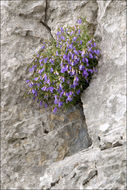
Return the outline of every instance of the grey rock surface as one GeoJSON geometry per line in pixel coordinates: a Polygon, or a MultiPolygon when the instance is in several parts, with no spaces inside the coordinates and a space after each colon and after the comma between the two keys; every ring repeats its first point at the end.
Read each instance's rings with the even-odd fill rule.
{"type": "Polygon", "coordinates": [[[124,190],[126,181],[125,180],[126,172],[125,174],[126,158],[125,146],[121,146],[123,147],[116,147],[112,149],[103,150],[103,151],[98,148],[90,148],[87,150],[82,151],[70,157],[66,158],[62,161],[60,161],[51,165],[46,171],[43,177],[40,178],[41,183],[40,184],[41,189],[45,190],[46,189],[52,189],[50,190],[57,189],[69,189],[67,190],[74,189],[108,189],[117,189],[124,190]]]}
{"type": "Polygon", "coordinates": [[[101,49],[102,55],[101,59],[99,63],[98,73],[91,82],[88,88],[82,96],[83,107],[90,136],[92,137],[93,143],[98,145],[97,140],[99,135],[100,139],[101,146],[108,146],[105,144],[111,144],[116,143],[116,141],[120,142],[122,137],[123,141],[127,140],[126,139],[125,131],[126,111],[126,59],[126,36],[125,32],[126,28],[125,21],[126,21],[125,12],[125,2],[123,1],[117,3],[110,1],[106,2],[98,1],[98,15],[97,19],[98,25],[95,33],[95,37],[99,37],[102,39],[99,45],[101,49]]]}
{"type": "Polygon", "coordinates": [[[125,12],[126,1],[120,1],[116,2],[111,0],[107,1],[94,0],[74,1],[63,1],[47,0],[33,1],[19,0],[17,1],[2,1],[2,34],[1,32],[2,56],[1,73],[2,77],[1,90],[2,94],[1,111],[1,118],[2,122],[1,129],[1,147],[2,185],[2,189],[14,189],[18,190],[23,189],[85,189],[112,189],[125,190],[126,158],[125,152],[126,144],[125,115],[126,107],[125,103],[126,71],[125,57],[126,51],[126,16],[125,12]],[[50,38],[55,35],[57,28],[62,25],[74,24],[79,16],[87,16],[87,19],[90,24],[90,29],[98,41],[98,45],[101,50],[102,56],[99,62],[98,72],[93,78],[89,86],[82,95],[83,110],[80,104],[66,111],[54,115],[48,110],[41,108],[31,100],[24,98],[25,81],[28,75],[25,67],[32,61],[32,55],[40,49],[42,41],[50,38]]]}

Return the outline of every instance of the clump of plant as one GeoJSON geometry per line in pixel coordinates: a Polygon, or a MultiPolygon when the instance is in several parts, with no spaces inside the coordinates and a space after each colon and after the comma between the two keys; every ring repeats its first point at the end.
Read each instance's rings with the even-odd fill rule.
{"type": "Polygon", "coordinates": [[[31,73],[30,78],[26,81],[28,89],[28,95],[38,102],[40,106],[44,105],[45,107],[50,106],[53,112],[55,112],[60,108],[65,108],[73,104],[76,104],[79,100],[82,92],[88,85],[92,76],[96,71],[96,67],[98,63],[98,59],[100,54],[100,52],[96,45],[95,41],[88,31],[87,32],[86,20],[79,18],[75,26],[71,26],[63,27],[59,28],[55,39],[48,41],[43,42],[43,46],[37,55],[34,55],[33,62],[27,67],[31,73]]]}

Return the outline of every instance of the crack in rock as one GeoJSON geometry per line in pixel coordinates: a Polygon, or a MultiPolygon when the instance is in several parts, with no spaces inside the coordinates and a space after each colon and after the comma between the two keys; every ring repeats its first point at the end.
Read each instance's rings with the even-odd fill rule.
{"type": "Polygon", "coordinates": [[[88,182],[89,184],[89,181],[97,175],[98,175],[98,171],[97,170],[93,170],[89,172],[88,177],[86,177],[83,181],[83,186],[87,184],[88,182]]]}
{"type": "Polygon", "coordinates": [[[53,39],[54,39],[54,38],[51,32],[51,28],[48,26],[47,21],[47,13],[49,4],[48,6],[48,0],[45,0],[46,4],[45,9],[45,15],[44,22],[42,19],[40,22],[44,27],[45,25],[45,27],[48,31],[53,39]]]}

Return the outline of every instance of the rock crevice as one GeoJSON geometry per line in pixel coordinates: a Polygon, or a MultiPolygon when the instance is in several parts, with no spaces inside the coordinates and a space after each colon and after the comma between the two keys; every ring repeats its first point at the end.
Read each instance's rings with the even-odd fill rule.
{"type": "Polygon", "coordinates": [[[37,1],[31,0],[29,1],[19,0],[17,1],[2,1],[2,30],[1,34],[2,40],[2,62],[1,67],[2,79],[1,92],[2,90],[1,103],[1,149],[2,158],[1,165],[2,189],[48,189],[101,189],[126,189],[125,177],[126,155],[126,132],[125,128],[126,118],[125,119],[126,101],[126,55],[126,26],[125,1],[101,1],[97,0],[75,1],[66,0],[66,1],[45,0],[37,1]],[[98,73],[93,77],[89,86],[83,93],[81,98],[82,104],[73,107],[64,112],[54,115],[48,110],[41,108],[28,98],[24,99],[24,92],[25,86],[24,82],[28,75],[26,68],[27,64],[31,62],[32,57],[41,47],[43,40],[52,38],[56,32],[58,27],[62,25],[73,25],[79,16],[86,16],[89,23],[91,32],[97,40],[102,56],[99,62],[98,73]]]}

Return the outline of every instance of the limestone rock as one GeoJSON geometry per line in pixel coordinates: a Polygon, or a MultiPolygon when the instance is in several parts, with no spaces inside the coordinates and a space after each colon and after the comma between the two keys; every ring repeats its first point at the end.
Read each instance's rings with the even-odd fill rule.
{"type": "Polygon", "coordinates": [[[1,21],[2,27],[2,52],[1,50],[2,58],[1,73],[2,77],[1,90],[2,94],[1,111],[1,117],[2,123],[1,132],[2,158],[1,162],[2,170],[2,189],[63,189],[115,189],[122,190],[126,189],[125,184],[125,167],[126,163],[125,148],[126,137],[125,124],[125,73],[126,69],[125,58],[126,51],[125,47],[126,37],[126,26],[125,1],[102,1],[98,0],[72,1],[68,0],[64,1],[45,0],[37,1],[32,0],[28,1],[24,0],[12,1],[2,1],[2,16],[1,21]],[[60,112],[56,115],[51,114],[48,110],[41,108],[31,100],[24,98],[25,85],[24,82],[29,75],[26,70],[27,64],[31,62],[33,54],[39,50],[43,40],[51,38],[55,33],[58,27],[62,25],[74,24],[79,16],[87,16],[87,19],[90,24],[90,29],[98,41],[98,46],[100,47],[102,56],[99,62],[98,72],[93,78],[89,86],[82,95],[83,109],[78,105],[71,108],[65,112],[60,112]]]}
{"type": "Polygon", "coordinates": [[[97,19],[98,25],[94,36],[101,36],[102,40],[99,44],[101,49],[102,57],[99,63],[99,67],[97,75],[93,79],[90,84],[87,90],[83,93],[82,98],[85,116],[88,127],[89,133],[93,140],[93,143],[98,144],[98,135],[100,139],[100,142],[113,144],[117,141],[125,141],[125,121],[126,103],[125,105],[126,99],[126,71],[125,67],[126,67],[125,53],[126,49],[125,42],[126,37],[125,32],[126,28],[125,23],[125,10],[124,12],[125,5],[124,1],[117,3],[110,1],[104,3],[103,1],[98,1],[98,15],[97,19]]]}
{"type": "Polygon", "coordinates": [[[40,189],[44,189],[42,190],[49,189],[53,190],[56,189],[62,189],[60,190],[67,189],[113,189],[125,189],[125,180],[126,170],[125,172],[126,163],[125,158],[126,160],[126,155],[125,146],[121,146],[123,147],[118,147],[111,149],[109,149],[102,151],[98,148],[90,148],[87,150],[82,151],[70,157],[66,158],[62,161],[53,164],[48,168],[47,169],[43,177],[40,178],[41,183],[40,184],[40,189]]]}

